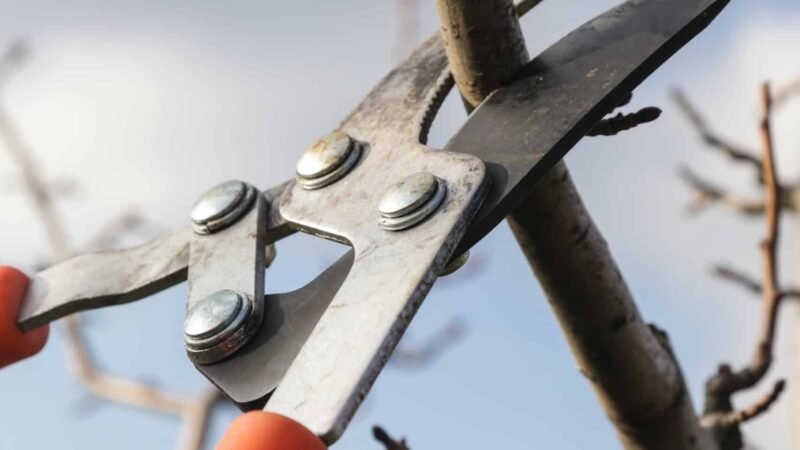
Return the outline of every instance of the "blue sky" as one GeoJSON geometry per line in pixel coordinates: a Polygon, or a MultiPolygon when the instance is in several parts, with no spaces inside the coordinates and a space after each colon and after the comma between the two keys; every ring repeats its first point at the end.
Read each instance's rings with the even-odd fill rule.
{"type": "MultiPolygon", "coordinates": [[[[185,225],[192,202],[207,186],[229,178],[242,178],[265,188],[291,176],[296,159],[314,138],[331,130],[390,67],[394,30],[392,2],[358,1],[322,2],[235,1],[131,2],[35,0],[4,5],[0,21],[0,44],[20,35],[30,39],[34,56],[8,87],[6,103],[29,138],[48,176],[78,178],[81,190],[60,204],[72,237],[79,245],[108,219],[132,207],[167,229],[185,225]]],[[[755,195],[747,173],[702,148],[668,98],[669,88],[683,85],[717,126],[743,142],[756,144],[757,84],[767,77],[779,85],[799,76],[800,5],[794,0],[733,2],[712,27],[636,91],[633,106],[659,105],[666,111],[659,121],[615,138],[583,140],[566,159],[587,205],[609,243],[646,319],[668,329],[698,405],[704,380],[721,359],[742,363],[749,357],[757,327],[758,303],[737,289],[711,280],[707,270],[716,261],[731,261],[758,274],[757,244],[762,232],[761,221],[742,221],[717,208],[690,220],[682,209],[691,197],[676,176],[676,166],[685,163],[745,195],[755,195]]],[[[408,439],[412,448],[613,449],[620,447],[587,383],[577,371],[548,305],[504,223],[478,246],[467,269],[437,284],[413,323],[404,345],[419,343],[456,317],[468,324],[467,337],[431,365],[419,370],[386,369],[337,449],[377,449],[368,430],[375,422],[408,439]]],[[[43,355],[0,372],[0,450],[52,448],[172,448],[178,432],[177,419],[92,400],[68,375],[57,330],[43,355]]],[[[182,285],[138,303],[88,314],[87,332],[102,367],[115,374],[156,380],[170,389],[191,395],[206,383],[184,357],[180,335],[186,286],[182,285]]],[[[343,247],[306,237],[292,237],[279,245],[277,264],[267,273],[267,289],[278,291],[299,287],[341,252],[343,247]]],[[[1,262],[29,268],[47,254],[42,234],[23,197],[10,188],[0,199],[4,212],[1,262]]],[[[532,54],[544,48],[566,32],[617,2],[606,0],[546,1],[522,22],[532,54]]],[[[791,401],[794,387],[774,411],[745,429],[762,448],[789,449],[791,401]]],[[[779,162],[784,176],[800,176],[800,130],[795,125],[800,109],[792,106],[777,118],[779,162]]],[[[460,104],[450,97],[434,126],[430,144],[442,145],[464,119],[460,104]]],[[[791,332],[797,311],[786,307],[778,355],[796,353],[791,332]]],[[[421,2],[420,38],[437,30],[433,2],[421,2]]],[[[237,411],[223,408],[215,416],[211,433],[218,438],[237,411]]],[[[793,360],[783,356],[768,379],[791,375],[793,360]]],[[[14,168],[0,151],[0,178],[13,176],[14,168]]],[[[796,278],[788,258],[784,279],[796,278]]],[[[785,244],[787,256],[797,247],[790,237],[785,244]]],[[[796,228],[787,220],[787,235],[796,228]]]]}

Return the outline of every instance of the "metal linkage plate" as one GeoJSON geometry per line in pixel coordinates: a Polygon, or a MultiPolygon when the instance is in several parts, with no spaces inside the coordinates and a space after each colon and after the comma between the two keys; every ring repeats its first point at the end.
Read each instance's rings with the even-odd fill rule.
{"type": "Polygon", "coordinates": [[[449,260],[469,221],[479,205],[485,190],[485,167],[480,159],[467,155],[430,149],[419,143],[431,106],[440,101],[437,97],[446,77],[443,54],[440,44],[420,49],[381,82],[339,129],[366,146],[358,165],[338,182],[317,190],[306,190],[296,184],[288,188],[280,204],[282,216],[295,226],[310,233],[350,244],[355,249],[352,269],[265,408],[289,416],[302,423],[330,443],[339,437],[385,363],[440,271],[449,260]],[[401,231],[387,231],[379,225],[379,204],[388,188],[409,176],[421,172],[431,173],[445,184],[447,194],[438,209],[414,227],[401,231]]]}
{"type": "Polygon", "coordinates": [[[484,165],[478,158],[456,153],[430,150],[413,140],[378,132],[373,133],[345,124],[342,129],[357,139],[370,144],[370,152],[357,168],[337,183],[316,191],[306,191],[298,186],[290,187],[281,203],[282,213],[287,220],[306,231],[351,244],[355,251],[352,269],[265,408],[297,419],[328,442],[336,441],[390,355],[434,281],[437,273],[444,268],[481,199],[484,186],[484,165]],[[429,172],[442,180],[447,186],[447,195],[440,207],[424,221],[409,229],[397,232],[385,230],[378,225],[378,205],[384,191],[399,180],[419,172],[429,172]]]}
{"type": "Polygon", "coordinates": [[[189,265],[189,289],[187,309],[191,309],[195,304],[210,295],[224,289],[230,289],[242,292],[252,297],[264,297],[264,271],[266,262],[265,253],[266,212],[268,207],[265,200],[258,194],[252,208],[242,219],[228,228],[209,235],[194,234],[191,239],[189,265]]]}
{"type": "MultiPolygon", "coordinates": [[[[185,345],[190,358],[196,363],[205,364],[218,362],[238,350],[255,334],[262,323],[263,313],[264,282],[266,263],[265,251],[266,241],[267,202],[259,193],[241,209],[251,208],[228,227],[209,234],[195,233],[190,243],[189,280],[189,292],[187,304],[187,321],[185,325],[185,345]]],[[[248,186],[250,193],[256,189],[248,186]]]]}

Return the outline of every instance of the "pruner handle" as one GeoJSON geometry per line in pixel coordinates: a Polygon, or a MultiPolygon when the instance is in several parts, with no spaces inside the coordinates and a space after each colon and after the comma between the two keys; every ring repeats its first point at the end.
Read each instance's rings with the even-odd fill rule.
{"type": "Polygon", "coordinates": [[[28,332],[22,332],[17,323],[17,317],[29,283],[29,278],[22,272],[14,268],[6,266],[0,266],[0,368],[36,354],[42,349],[48,338],[50,328],[46,325],[28,332]]]}
{"type": "Polygon", "coordinates": [[[230,427],[217,448],[217,450],[327,450],[327,446],[312,432],[299,423],[287,417],[273,413],[261,411],[252,411],[237,418],[230,427]]]}

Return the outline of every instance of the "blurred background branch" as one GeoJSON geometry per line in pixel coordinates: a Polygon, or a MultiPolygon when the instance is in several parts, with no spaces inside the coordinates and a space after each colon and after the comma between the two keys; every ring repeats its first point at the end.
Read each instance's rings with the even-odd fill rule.
{"type": "MultiPolygon", "coordinates": [[[[214,386],[208,386],[197,395],[189,397],[181,396],[141,382],[104,373],[98,366],[83,333],[81,315],[71,315],[58,322],[66,346],[65,350],[69,368],[78,381],[93,395],[101,399],[156,412],[178,416],[182,423],[176,448],[180,450],[199,450],[203,448],[208,417],[214,406],[222,397],[214,386]]],[[[34,153],[9,113],[3,95],[0,99],[0,137],[6,150],[17,167],[33,208],[46,235],[52,258],[50,264],[66,259],[76,252],[86,252],[113,246],[126,234],[142,231],[147,223],[145,217],[129,211],[115,218],[88,240],[86,248],[76,249],[72,246],[55,203],[56,194],[48,183],[34,157],[34,153]]],[[[12,43],[0,57],[0,93],[2,93],[10,76],[23,65],[30,49],[22,40],[12,43]]]]}
{"type": "Polygon", "coordinates": [[[771,124],[773,107],[772,95],[769,85],[765,83],[761,89],[761,108],[760,131],[763,153],[760,161],[763,168],[759,183],[763,186],[766,223],[766,235],[761,245],[764,280],[759,289],[762,295],[763,315],[761,329],[751,362],[740,370],[732,370],[728,364],[721,364],[714,375],[706,382],[706,402],[702,423],[714,433],[722,450],[738,450],[744,446],[739,425],[765,412],[779,397],[784,385],[783,379],[777,382],[769,395],[750,407],[737,411],[733,407],[732,396],[743,391],[756,387],[763,379],[773,363],[777,321],[780,305],[784,295],[779,283],[779,269],[777,253],[780,235],[780,215],[783,210],[780,199],[782,192],[776,170],[774,142],[771,124]]]}

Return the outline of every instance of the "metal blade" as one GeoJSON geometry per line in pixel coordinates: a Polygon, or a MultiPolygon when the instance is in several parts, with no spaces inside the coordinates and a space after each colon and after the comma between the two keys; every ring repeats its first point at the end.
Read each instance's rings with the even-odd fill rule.
{"type": "Polygon", "coordinates": [[[609,11],[574,31],[525,66],[517,81],[496,91],[475,110],[465,124],[447,144],[444,149],[476,155],[484,161],[493,183],[491,190],[455,253],[456,257],[479,241],[501,221],[526,196],[549,169],[554,165],[601,119],[618,105],[620,101],[683,46],[706,27],[727,4],[730,0],[631,0],[609,11]]]}

